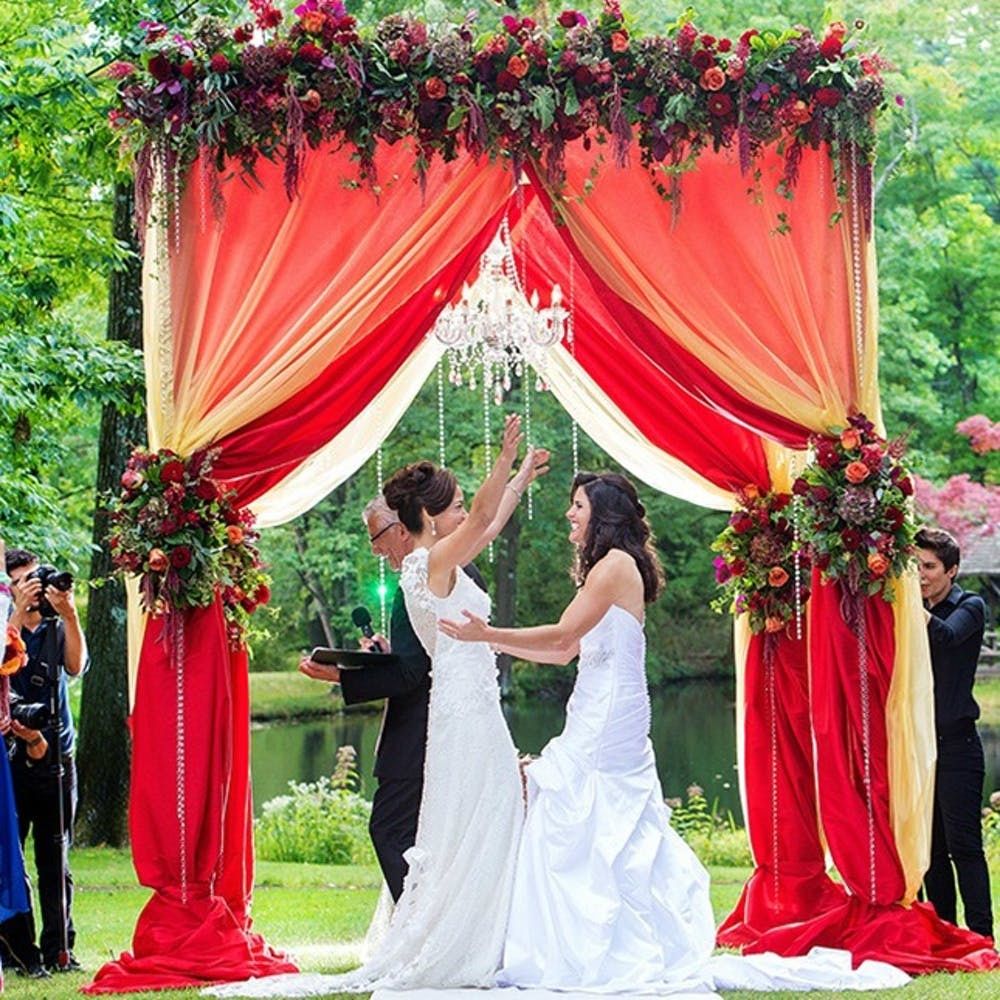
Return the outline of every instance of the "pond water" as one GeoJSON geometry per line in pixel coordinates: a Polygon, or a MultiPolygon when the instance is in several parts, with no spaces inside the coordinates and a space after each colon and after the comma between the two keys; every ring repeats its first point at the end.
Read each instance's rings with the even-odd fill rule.
{"type": "MultiPolygon", "coordinates": [[[[734,685],[728,681],[691,681],[674,684],[652,696],[652,734],[661,782],[665,796],[683,796],[688,784],[699,783],[705,790],[709,803],[717,800],[720,810],[730,810],[738,822],[742,822],[737,778],[734,726],[734,685]]],[[[251,732],[255,806],[258,814],[262,803],[287,791],[288,781],[312,781],[332,771],[338,746],[350,744],[357,750],[364,794],[370,798],[376,785],[370,772],[381,716],[351,712],[321,720],[258,726],[251,732]]],[[[537,753],[551,737],[562,731],[565,710],[549,701],[505,708],[515,743],[523,752],[537,753]]],[[[1000,788],[1000,726],[980,726],[986,755],[985,795],[1000,788]]]]}

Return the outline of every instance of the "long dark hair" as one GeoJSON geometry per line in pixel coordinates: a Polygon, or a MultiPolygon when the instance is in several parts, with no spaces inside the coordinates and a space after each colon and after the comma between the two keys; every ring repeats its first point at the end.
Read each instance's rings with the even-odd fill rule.
{"type": "Polygon", "coordinates": [[[643,581],[645,604],[654,601],[664,587],[664,576],[644,508],[632,483],[624,476],[608,472],[599,473],[579,472],[573,481],[570,496],[571,502],[578,488],[583,488],[591,505],[590,518],[585,538],[578,554],[578,563],[575,576],[579,584],[583,583],[593,566],[613,548],[622,549],[634,559],[643,581]]]}
{"type": "Polygon", "coordinates": [[[420,512],[425,511],[432,517],[444,511],[453,501],[458,486],[454,473],[427,460],[408,465],[396,471],[383,485],[383,494],[387,505],[398,514],[401,522],[410,532],[418,533],[424,528],[420,512]]]}

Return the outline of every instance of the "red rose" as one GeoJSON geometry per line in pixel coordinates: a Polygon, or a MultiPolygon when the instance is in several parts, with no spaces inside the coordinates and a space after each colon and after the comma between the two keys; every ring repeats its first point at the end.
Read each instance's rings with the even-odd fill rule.
{"type": "Polygon", "coordinates": [[[808,482],[800,476],[793,482],[792,491],[796,496],[804,496],[808,494],[810,490],[808,482]]]}
{"type": "Polygon", "coordinates": [[[716,42],[716,38],[709,34],[702,34],[701,39],[700,39],[703,46],[707,48],[711,48],[716,42]]]}
{"type": "Polygon", "coordinates": [[[833,21],[828,27],[828,35],[832,36],[842,41],[846,37],[847,31],[847,25],[842,21],[833,21]]]}
{"type": "Polygon", "coordinates": [[[183,568],[189,565],[192,558],[190,547],[181,545],[173,549],[170,555],[170,561],[173,567],[178,569],[183,568]]]}
{"type": "Polygon", "coordinates": [[[732,112],[733,108],[733,103],[731,97],[727,94],[721,92],[717,92],[712,94],[708,101],[708,109],[711,114],[716,117],[724,117],[732,112]]]}
{"type": "Polygon", "coordinates": [[[898,489],[902,492],[904,496],[909,496],[913,494],[913,486],[912,482],[908,476],[903,476],[896,484],[898,489]]]}
{"type": "Polygon", "coordinates": [[[888,507],[885,512],[885,519],[893,530],[899,530],[903,525],[905,521],[905,515],[903,511],[897,507],[888,507]]]}
{"type": "Polygon", "coordinates": [[[517,78],[512,75],[507,69],[500,71],[497,76],[497,87],[499,91],[509,93],[515,91],[518,85],[517,78]]]}
{"type": "Polygon", "coordinates": [[[746,512],[738,512],[730,517],[730,525],[737,534],[743,534],[750,530],[753,526],[753,520],[746,512]]]}
{"type": "Polygon", "coordinates": [[[180,74],[189,80],[193,79],[195,77],[197,70],[197,66],[190,58],[180,65],[180,74]]]}
{"type": "Polygon", "coordinates": [[[200,499],[210,501],[217,499],[218,495],[218,488],[214,480],[206,478],[198,481],[195,487],[195,495],[200,499]]]}
{"type": "Polygon", "coordinates": [[[866,444],[861,449],[861,460],[873,472],[879,469],[882,463],[884,453],[882,447],[877,444],[866,444]]]}
{"type": "Polygon", "coordinates": [[[148,67],[150,74],[159,82],[164,82],[171,79],[174,75],[174,67],[164,55],[157,53],[149,60],[148,67]]]}
{"type": "Polygon", "coordinates": [[[703,72],[700,78],[700,86],[704,89],[710,91],[719,91],[726,84],[726,74],[719,66],[711,66],[703,72]]]}
{"type": "Polygon", "coordinates": [[[269,587],[265,584],[261,584],[254,593],[253,596],[254,601],[259,605],[265,605],[270,601],[271,595],[269,587]]]}
{"type": "Polygon", "coordinates": [[[183,481],[185,473],[185,469],[183,463],[178,460],[170,460],[163,465],[160,471],[160,481],[166,483],[179,483],[183,481]]]}
{"type": "Polygon", "coordinates": [[[814,562],[815,567],[819,570],[822,571],[826,570],[829,566],[831,561],[831,557],[829,553],[825,552],[815,557],[814,562]]]}
{"type": "Polygon", "coordinates": [[[771,504],[772,511],[779,511],[785,509],[791,501],[791,495],[787,493],[778,493],[773,496],[771,504]]]}
{"type": "Polygon", "coordinates": [[[557,20],[560,25],[565,28],[571,28],[577,25],[580,21],[581,16],[578,11],[571,10],[567,10],[560,13],[557,20]]]}
{"type": "Polygon", "coordinates": [[[719,40],[717,47],[718,51],[725,53],[731,50],[732,44],[731,40],[728,38],[723,38],[719,40]]]}
{"type": "Polygon", "coordinates": [[[593,75],[588,66],[579,66],[574,73],[574,81],[578,84],[585,86],[591,84],[593,81],[593,75]]]}
{"type": "Polygon", "coordinates": [[[318,64],[324,59],[325,55],[322,49],[310,41],[300,46],[297,53],[298,57],[309,63],[318,64]]]}
{"type": "Polygon", "coordinates": [[[251,41],[253,37],[253,24],[245,24],[235,28],[233,35],[235,41],[242,44],[251,41]]]}
{"type": "Polygon", "coordinates": [[[692,55],[691,60],[692,65],[699,71],[704,71],[715,64],[712,54],[704,49],[700,49],[692,55]]]}
{"type": "Polygon", "coordinates": [[[256,608],[256,604],[252,598],[244,596],[240,601],[240,605],[246,612],[250,613],[254,612],[256,608]]]}
{"type": "Polygon", "coordinates": [[[828,470],[836,467],[839,463],[839,457],[835,448],[831,441],[827,439],[821,439],[817,446],[816,453],[816,460],[821,467],[828,470]]]}
{"type": "Polygon", "coordinates": [[[831,490],[827,487],[823,485],[815,485],[810,490],[812,498],[816,501],[823,503],[829,500],[831,496],[831,490]]]}
{"type": "Polygon", "coordinates": [[[825,59],[830,60],[841,57],[842,43],[841,39],[832,34],[826,36],[823,40],[820,46],[820,53],[825,59]]]}
{"type": "Polygon", "coordinates": [[[842,94],[839,90],[833,87],[821,87],[816,90],[814,97],[817,103],[827,107],[836,107],[840,102],[842,98],[842,94]]]}
{"type": "Polygon", "coordinates": [[[425,92],[428,98],[432,100],[440,100],[445,97],[447,90],[447,86],[441,78],[436,76],[431,76],[426,82],[424,86],[425,92]]]}
{"type": "Polygon", "coordinates": [[[852,527],[844,529],[841,533],[841,540],[846,550],[852,552],[857,550],[861,544],[861,535],[858,529],[852,527]]]}
{"type": "Polygon", "coordinates": [[[209,62],[209,68],[212,72],[219,73],[224,73],[229,71],[230,67],[230,62],[226,55],[222,53],[216,53],[211,58],[209,62]]]}
{"type": "Polygon", "coordinates": [[[736,559],[729,564],[730,573],[734,576],[740,576],[746,571],[746,562],[740,559],[736,559]]]}
{"type": "Polygon", "coordinates": [[[692,48],[694,43],[698,36],[697,28],[691,22],[687,22],[681,27],[677,37],[678,44],[682,52],[688,51],[692,48]]]}

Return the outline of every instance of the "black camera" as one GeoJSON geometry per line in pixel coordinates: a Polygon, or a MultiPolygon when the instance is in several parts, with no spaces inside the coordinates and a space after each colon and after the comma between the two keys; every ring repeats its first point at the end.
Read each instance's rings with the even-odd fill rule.
{"type": "Polygon", "coordinates": [[[38,730],[45,728],[51,722],[51,710],[47,704],[39,702],[27,702],[12,697],[10,708],[11,718],[27,729],[38,730]]]}
{"type": "Polygon", "coordinates": [[[69,591],[73,584],[73,575],[67,571],[58,571],[51,565],[41,564],[25,576],[24,580],[38,579],[41,583],[41,589],[39,603],[32,610],[37,610],[45,620],[59,617],[45,595],[45,589],[50,586],[60,591],[65,592],[69,591]]]}

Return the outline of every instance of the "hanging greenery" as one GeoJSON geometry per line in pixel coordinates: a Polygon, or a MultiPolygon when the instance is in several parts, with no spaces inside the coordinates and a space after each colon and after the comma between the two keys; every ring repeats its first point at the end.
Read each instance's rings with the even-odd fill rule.
{"type": "Polygon", "coordinates": [[[850,144],[866,165],[874,158],[874,114],[885,105],[882,58],[857,48],[863,21],[830,23],[820,37],[805,27],[776,32],[748,29],[736,40],[704,33],[686,13],[661,36],[643,36],[634,31],[616,0],[608,0],[594,21],[574,9],[557,14],[549,31],[529,17],[508,15],[500,32],[477,38],[472,14],[458,25],[433,26],[407,14],[394,14],[367,28],[359,25],[340,0],[306,0],[288,16],[268,0],[252,0],[254,22],[233,27],[206,16],[184,31],[156,22],[141,22],[147,55],[139,64],[116,62],[109,71],[119,82],[119,105],[110,114],[138,168],[140,192],[148,189],[156,160],[176,173],[202,155],[222,169],[252,173],[259,157],[283,161],[288,196],[295,194],[304,149],[333,141],[357,150],[361,178],[374,183],[373,158],[377,142],[415,141],[419,172],[437,155],[449,160],[465,150],[473,155],[537,161],[553,186],[563,182],[566,143],[609,143],[616,163],[623,164],[636,144],[643,164],[664,181],[688,169],[703,149],[735,149],[743,172],[750,172],[762,148],[780,142],[786,162],[782,188],[790,193],[803,149],[831,142],[835,154],[850,144]]]}

